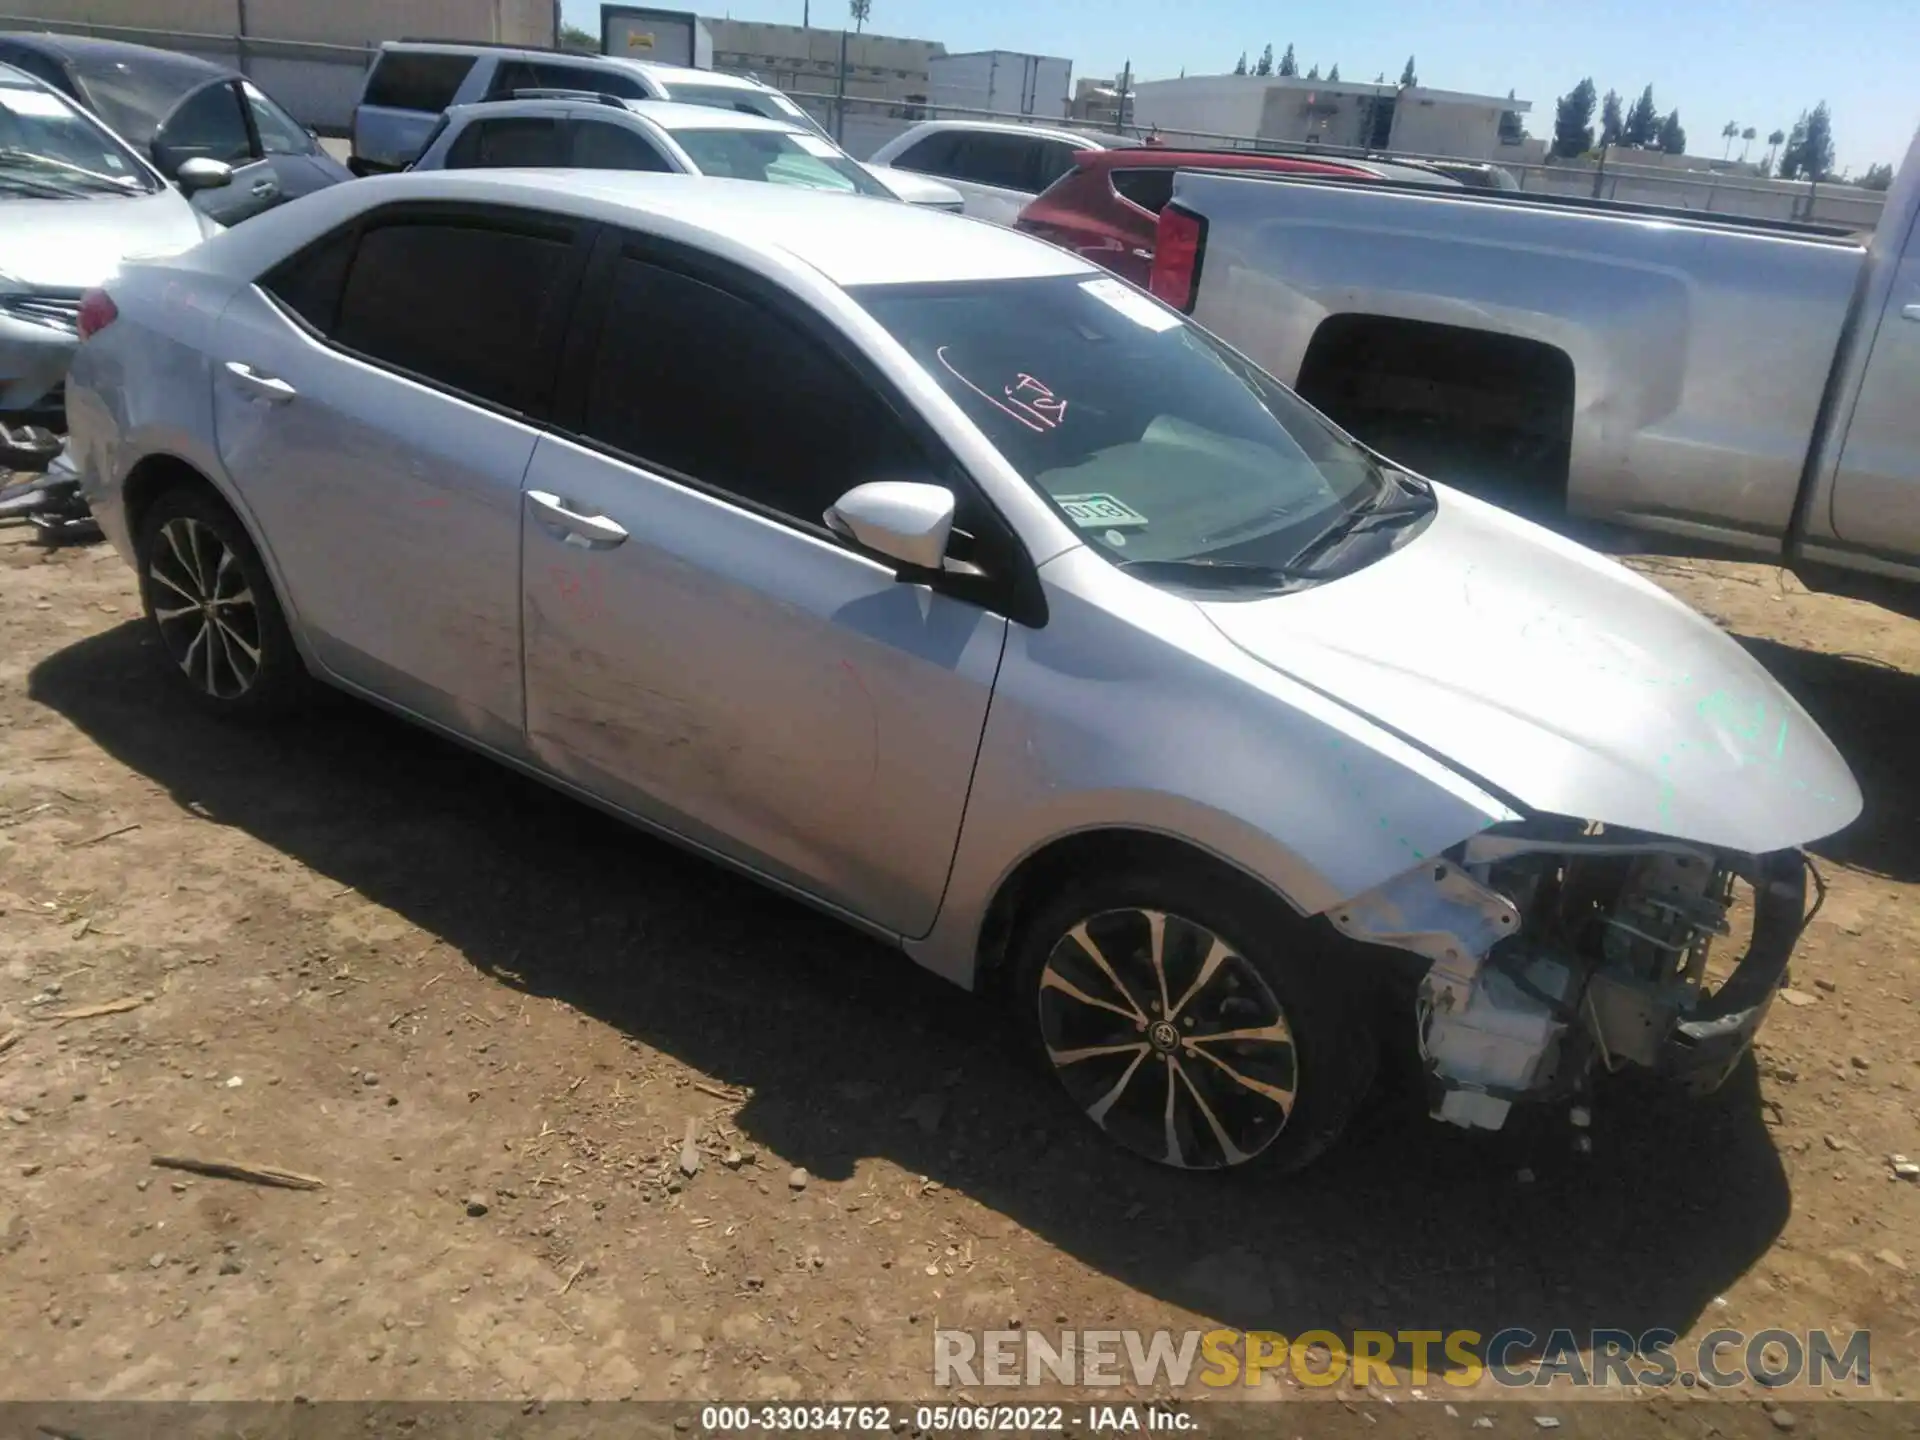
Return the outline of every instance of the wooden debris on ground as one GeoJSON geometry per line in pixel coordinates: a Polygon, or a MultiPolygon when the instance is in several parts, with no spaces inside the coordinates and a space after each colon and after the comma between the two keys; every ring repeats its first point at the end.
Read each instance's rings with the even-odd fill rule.
{"type": "Polygon", "coordinates": [[[184,1171],[216,1178],[228,1179],[274,1187],[305,1190],[325,1188],[325,1182],[318,1178],[268,1165],[218,1160],[202,1160],[188,1157],[155,1155],[150,1162],[157,1167],[184,1171]]]}
{"type": "Polygon", "coordinates": [[[131,1011],[148,1003],[144,997],[134,996],[71,1009],[46,1013],[46,1017],[57,1025],[75,1021],[94,1018],[131,1011]]]}

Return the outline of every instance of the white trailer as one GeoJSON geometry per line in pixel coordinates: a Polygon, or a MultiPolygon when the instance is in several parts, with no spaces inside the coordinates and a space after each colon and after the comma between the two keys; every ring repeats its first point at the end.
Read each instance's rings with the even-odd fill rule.
{"type": "Polygon", "coordinates": [[[618,4],[601,4],[601,50],[610,56],[711,70],[713,63],[712,35],[705,23],[695,13],[618,4]]]}
{"type": "Polygon", "coordinates": [[[936,56],[929,61],[929,109],[936,114],[948,108],[995,112],[999,114],[1029,116],[1055,121],[1068,117],[1072,63],[1068,59],[997,50],[936,56]]]}

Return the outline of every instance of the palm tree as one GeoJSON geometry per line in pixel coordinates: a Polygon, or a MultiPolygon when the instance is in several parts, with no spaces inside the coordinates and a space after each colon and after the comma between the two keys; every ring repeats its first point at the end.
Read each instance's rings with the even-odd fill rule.
{"type": "Polygon", "coordinates": [[[1742,163],[1746,163],[1751,145],[1758,135],[1755,127],[1749,126],[1741,131],[1741,138],[1743,142],[1742,163]]]}
{"type": "Polygon", "coordinates": [[[1776,154],[1780,146],[1784,144],[1786,137],[1785,132],[1779,129],[1775,129],[1766,137],[1769,148],[1764,167],[1768,174],[1772,173],[1776,154]]]}
{"type": "Polygon", "coordinates": [[[1723,127],[1721,133],[1726,142],[1723,152],[1723,160],[1729,158],[1733,139],[1738,137],[1740,128],[1738,122],[1730,120],[1723,127]]]}
{"type": "Polygon", "coordinates": [[[849,9],[851,16],[855,21],[856,33],[860,33],[870,14],[871,0],[849,0],[849,9]]]}

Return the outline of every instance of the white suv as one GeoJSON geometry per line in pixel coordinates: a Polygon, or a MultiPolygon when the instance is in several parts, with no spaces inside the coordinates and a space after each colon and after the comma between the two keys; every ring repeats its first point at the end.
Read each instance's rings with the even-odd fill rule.
{"type": "Polygon", "coordinates": [[[926,122],[912,128],[876,150],[868,164],[896,172],[908,171],[939,178],[963,195],[966,214],[1011,226],[1028,202],[1074,168],[1074,156],[1078,152],[1135,146],[1142,142],[1116,134],[1087,133],[1016,123],[963,120],[926,122]]]}
{"type": "MultiPolygon", "coordinates": [[[[804,128],[829,141],[833,138],[804,109],[780,91],[751,79],[717,72],[595,54],[451,43],[402,41],[382,44],[353,115],[351,168],[357,176],[404,169],[422,154],[443,113],[453,106],[508,99],[529,90],[595,93],[625,100],[663,100],[760,115],[804,128]]],[[[956,189],[912,174],[879,176],[897,198],[930,208],[959,210],[963,202],[956,189]]]]}

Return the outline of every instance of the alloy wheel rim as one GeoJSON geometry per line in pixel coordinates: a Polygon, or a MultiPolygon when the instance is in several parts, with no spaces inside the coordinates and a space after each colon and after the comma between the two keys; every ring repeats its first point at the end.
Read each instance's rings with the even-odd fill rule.
{"type": "Polygon", "coordinates": [[[179,516],[164,522],[148,562],[152,612],[169,655],[195,685],[214,699],[231,700],[245,696],[258,678],[262,655],[259,615],[252,592],[236,556],[210,525],[191,517],[179,516]]]}
{"type": "Polygon", "coordinates": [[[1071,927],[1055,944],[1042,971],[1037,999],[1042,1037],[1058,1078],[1081,1109],[1113,1139],[1150,1159],[1184,1169],[1219,1169],[1247,1162],[1277,1139],[1294,1107],[1299,1087],[1298,1050],[1285,1012],[1260,972],[1232,944],[1205,925],[1158,910],[1129,908],[1100,912],[1071,927]]]}

